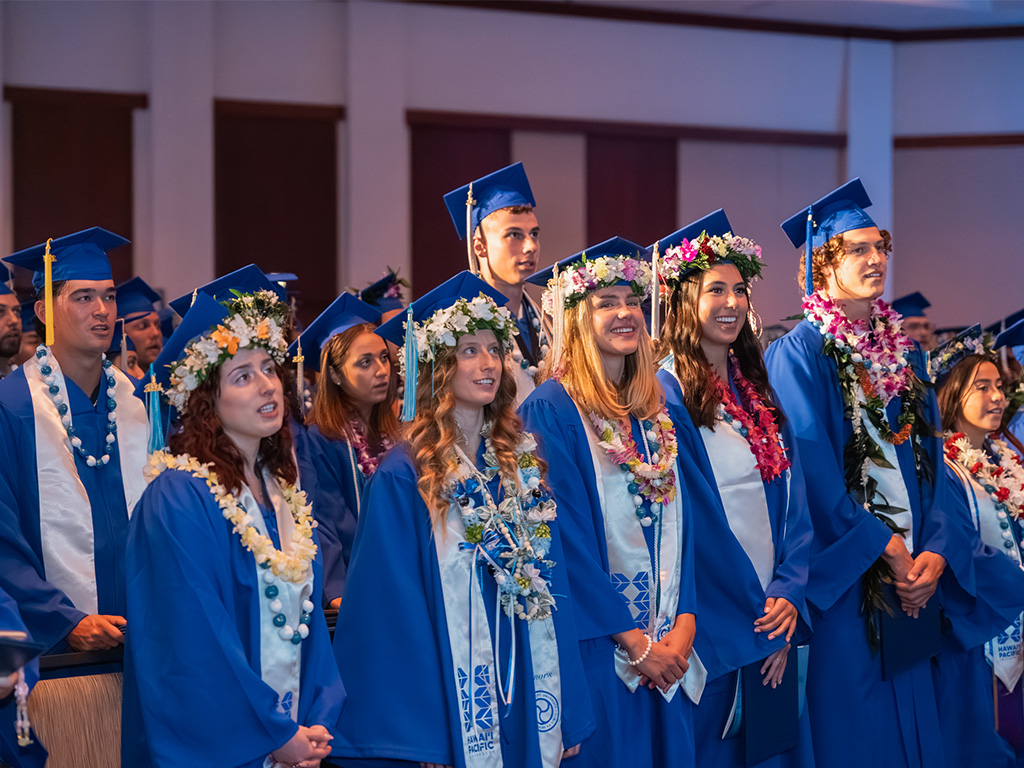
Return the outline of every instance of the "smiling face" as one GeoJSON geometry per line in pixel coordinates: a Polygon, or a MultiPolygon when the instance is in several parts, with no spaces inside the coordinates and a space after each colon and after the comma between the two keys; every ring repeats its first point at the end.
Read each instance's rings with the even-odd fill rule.
{"type": "Polygon", "coordinates": [[[493,331],[481,330],[475,333],[463,335],[458,341],[455,352],[457,369],[452,382],[452,392],[458,406],[469,408],[481,408],[491,404],[496,397],[503,370],[504,352],[493,331]]]}
{"type": "MultiPolygon", "coordinates": [[[[53,301],[53,329],[55,346],[80,353],[101,354],[108,350],[113,335],[116,316],[116,291],[112,280],[100,281],[68,280],[53,301]]],[[[45,318],[45,303],[37,300],[35,307],[36,314],[47,322],[52,318],[45,318]]]]}
{"type": "Polygon", "coordinates": [[[826,289],[829,295],[836,299],[859,300],[871,300],[879,298],[884,291],[888,259],[888,255],[885,250],[885,241],[877,226],[847,231],[842,234],[843,244],[843,253],[838,262],[826,270],[826,289]]]}
{"type": "Polygon", "coordinates": [[[735,343],[746,321],[749,305],[747,286],[735,265],[725,262],[710,268],[703,273],[698,305],[698,317],[701,324],[701,345],[708,360],[717,359],[735,343]]]}
{"type": "Polygon", "coordinates": [[[1006,404],[1006,400],[1002,390],[1002,382],[998,370],[994,364],[985,360],[976,367],[973,378],[964,391],[961,401],[961,412],[957,422],[957,430],[965,433],[974,445],[979,446],[987,434],[998,429],[1006,404]]]}
{"type": "Polygon", "coordinates": [[[156,359],[163,347],[163,339],[159,316],[155,311],[125,323],[125,332],[132,340],[138,352],[139,366],[145,369],[156,359]]]}
{"type": "Polygon", "coordinates": [[[391,365],[387,346],[384,340],[375,333],[367,331],[360,334],[353,340],[340,364],[329,369],[331,377],[358,411],[367,415],[373,406],[387,399],[391,376],[391,365]]]}
{"type": "Polygon", "coordinates": [[[519,285],[536,271],[540,252],[540,230],[536,215],[531,211],[516,213],[511,209],[501,209],[490,214],[481,221],[478,235],[474,239],[474,247],[481,264],[482,275],[491,282],[519,285]]]}
{"type": "Polygon", "coordinates": [[[222,365],[215,409],[225,433],[245,455],[254,457],[258,451],[260,439],[273,435],[281,429],[284,415],[283,402],[283,386],[274,361],[266,351],[258,349],[243,349],[222,365]]]}
{"type": "Polygon", "coordinates": [[[590,305],[595,345],[603,358],[616,358],[621,359],[636,352],[640,341],[641,329],[645,322],[641,306],[641,298],[633,293],[631,287],[626,285],[617,285],[593,291],[586,299],[590,305]]]}

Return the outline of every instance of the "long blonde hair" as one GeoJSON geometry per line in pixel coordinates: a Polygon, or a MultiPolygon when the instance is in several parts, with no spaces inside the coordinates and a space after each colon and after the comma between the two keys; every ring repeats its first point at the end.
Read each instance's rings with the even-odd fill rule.
{"type": "MultiPolygon", "coordinates": [[[[449,502],[447,495],[451,474],[457,467],[456,452],[457,428],[454,416],[456,404],[452,385],[459,366],[454,347],[439,348],[434,363],[420,363],[417,384],[416,416],[409,426],[406,438],[411,456],[418,475],[417,487],[429,510],[432,524],[436,528],[442,527],[447,515],[449,502]]],[[[523,430],[521,420],[515,411],[516,383],[505,363],[503,367],[497,393],[493,402],[484,407],[484,421],[492,423],[490,437],[501,476],[518,479],[518,467],[515,452],[523,430]]]]}
{"type": "Polygon", "coordinates": [[[621,421],[631,414],[640,419],[649,419],[658,415],[663,407],[664,395],[661,385],[656,376],[656,365],[651,341],[645,323],[641,322],[638,331],[640,335],[637,352],[626,356],[621,385],[613,385],[605,376],[593,329],[593,307],[588,297],[566,312],[562,357],[548,374],[561,382],[577,405],[585,412],[592,413],[609,420],[621,421]]]}

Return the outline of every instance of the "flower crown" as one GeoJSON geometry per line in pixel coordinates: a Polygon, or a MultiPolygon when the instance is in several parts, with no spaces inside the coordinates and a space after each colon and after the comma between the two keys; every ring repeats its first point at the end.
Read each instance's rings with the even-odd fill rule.
{"type": "Polygon", "coordinates": [[[170,386],[165,392],[170,403],[184,413],[192,391],[208,378],[211,371],[235,355],[241,349],[265,349],[277,364],[283,364],[286,358],[287,342],[284,332],[289,310],[273,291],[264,290],[244,295],[234,290],[235,298],[224,303],[231,313],[220,323],[189,343],[170,373],[170,386]]]}
{"type": "Polygon", "coordinates": [[[973,355],[992,355],[992,346],[993,340],[990,334],[982,334],[978,331],[969,330],[965,333],[955,337],[931,352],[928,359],[928,372],[933,382],[937,383],[946,377],[957,364],[966,357],[973,355]]]}
{"type": "Polygon", "coordinates": [[[549,314],[554,315],[555,295],[560,289],[564,309],[571,309],[577,305],[591,292],[621,283],[628,283],[634,295],[640,296],[644,299],[650,296],[652,281],[652,272],[649,263],[636,258],[627,256],[601,256],[591,260],[584,253],[581,260],[572,264],[559,272],[557,277],[550,280],[542,298],[543,308],[549,314]]]}
{"type": "Polygon", "coordinates": [[[685,239],[678,245],[667,248],[659,264],[659,272],[663,281],[667,283],[680,281],[685,275],[693,271],[705,271],[721,262],[731,262],[736,266],[744,280],[750,281],[761,277],[763,265],[761,258],[761,247],[752,240],[734,235],[731,231],[721,235],[709,236],[706,231],[692,241],[685,239]]]}
{"type": "MultiPolygon", "coordinates": [[[[516,321],[506,307],[500,307],[489,297],[482,293],[471,300],[460,298],[451,305],[437,310],[422,323],[413,323],[418,362],[435,360],[435,347],[455,347],[460,337],[483,330],[492,330],[505,350],[510,346],[512,338],[519,333],[516,321]]],[[[406,371],[406,348],[399,348],[399,372],[404,376],[406,371]]]]}

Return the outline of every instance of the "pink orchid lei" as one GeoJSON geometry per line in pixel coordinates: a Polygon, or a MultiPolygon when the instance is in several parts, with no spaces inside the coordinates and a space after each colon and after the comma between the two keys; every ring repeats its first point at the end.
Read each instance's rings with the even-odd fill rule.
{"type": "Polygon", "coordinates": [[[672,423],[665,408],[654,420],[647,434],[648,439],[656,445],[649,462],[643,460],[633,436],[629,419],[616,423],[591,413],[590,419],[600,439],[599,445],[605,449],[610,459],[635,477],[630,484],[635,483],[637,489],[635,495],[659,505],[673,501],[676,493],[676,480],[674,466],[677,454],[677,441],[672,423]]]}
{"type": "Polygon", "coordinates": [[[738,236],[729,231],[723,235],[709,236],[705,232],[692,240],[684,239],[680,244],[667,248],[661,259],[659,267],[659,275],[665,283],[679,282],[686,274],[695,270],[706,271],[720,262],[729,262],[735,265],[744,279],[749,281],[760,277],[762,272],[761,247],[751,239],[738,236]]]}
{"type": "Polygon", "coordinates": [[[748,442],[763,481],[770,482],[787,470],[790,466],[774,415],[757,392],[752,383],[741,374],[739,364],[734,355],[730,355],[730,371],[732,379],[739,389],[747,408],[712,369],[711,375],[713,383],[718,393],[725,420],[735,422],[740,433],[748,442]]]}
{"type": "Polygon", "coordinates": [[[369,479],[378,467],[384,455],[395,443],[386,436],[382,436],[378,450],[371,451],[365,430],[359,421],[351,420],[349,424],[352,437],[351,443],[356,455],[359,468],[364,477],[369,479]]]}

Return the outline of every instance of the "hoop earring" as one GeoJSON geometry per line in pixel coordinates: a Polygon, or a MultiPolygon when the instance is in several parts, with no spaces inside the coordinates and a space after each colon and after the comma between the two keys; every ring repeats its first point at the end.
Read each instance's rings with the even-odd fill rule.
{"type": "Polygon", "coordinates": [[[759,314],[751,307],[749,307],[747,315],[747,319],[755,336],[756,339],[760,340],[763,330],[763,321],[759,314]]]}

